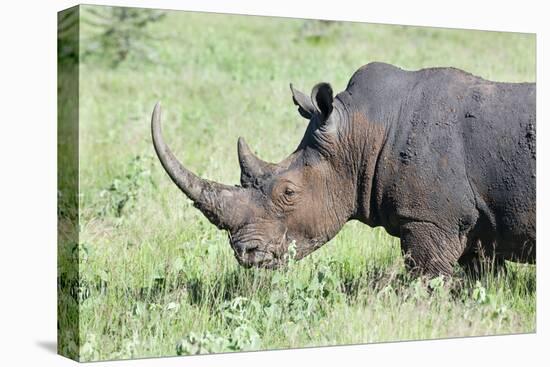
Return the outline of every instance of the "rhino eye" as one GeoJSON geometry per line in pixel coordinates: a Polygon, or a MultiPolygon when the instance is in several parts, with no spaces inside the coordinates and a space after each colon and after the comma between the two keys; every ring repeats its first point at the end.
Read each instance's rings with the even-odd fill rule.
{"type": "Polygon", "coordinates": [[[297,195],[298,191],[293,186],[287,186],[280,189],[278,196],[274,201],[284,212],[291,210],[296,202],[298,197],[297,195]]]}

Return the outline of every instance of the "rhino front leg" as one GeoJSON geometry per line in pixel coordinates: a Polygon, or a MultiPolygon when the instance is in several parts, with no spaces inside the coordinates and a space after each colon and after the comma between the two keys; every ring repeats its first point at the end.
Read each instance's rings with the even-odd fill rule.
{"type": "Polygon", "coordinates": [[[405,257],[405,263],[409,271],[416,276],[421,275],[425,275],[429,277],[436,277],[441,275],[450,277],[453,272],[453,267],[462,254],[464,248],[458,235],[444,231],[433,223],[429,222],[408,222],[401,227],[400,233],[401,247],[405,257]]]}

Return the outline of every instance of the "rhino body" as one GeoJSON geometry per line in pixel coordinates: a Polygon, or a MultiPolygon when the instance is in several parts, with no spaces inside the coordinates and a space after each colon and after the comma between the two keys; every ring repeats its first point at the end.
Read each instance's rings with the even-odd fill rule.
{"type": "Polygon", "coordinates": [[[309,97],[291,87],[293,100],[300,114],[309,121],[304,137],[295,151],[279,164],[265,162],[256,157],[240,137],[238,144],[239,161],[241,168],[241,186],[227,186],[198,178],[179,163],[164,142],[160,132],[160,107],[156,106],[152,121],[153,141],[161,162],[172,179],[214,225],[227,231],[238,262],[246,266],[276,267],[282,263],[291,241],[296,241],[298,259],[304,257],[334,237],[348,220],[358,220],[372,227],[383,226],[390,235],[399,237],[406,264],[412,272],[430,276],[451,275],[457,263],[469,270],[479,269],[486,258],[501,264],[506,260],[534,263],[536,256],[536,189],[535,185],[536,137],[535,83],[500,83],[489,81],[454,68],[436,68],[408,71],[383,63],[370,63],[355,72],[344,91],[334,96],[328,83],[317,84],[309,97]]]}

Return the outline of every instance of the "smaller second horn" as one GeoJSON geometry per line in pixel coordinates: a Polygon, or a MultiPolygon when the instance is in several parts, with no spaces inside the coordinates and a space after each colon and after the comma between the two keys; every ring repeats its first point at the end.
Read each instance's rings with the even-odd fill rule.
{"type": "Polygon", "coordinates": [[[239,163],[241,170],[241,184],[246,187],[250,185],[256,178],[261,176],[268,172],[273,170],[273,164],[264,161],[257,157],[251,150],[243,138],[239,136],[238,143],[238,153],[239,163]]]}

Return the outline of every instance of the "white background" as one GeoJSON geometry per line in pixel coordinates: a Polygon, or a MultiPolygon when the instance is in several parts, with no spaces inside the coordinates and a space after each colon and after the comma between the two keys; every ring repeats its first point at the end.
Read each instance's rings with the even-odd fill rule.
{"type": "MultiPolygon", "coordinates": [[[[61,366],[77,364],[55,354],[56,326],[56,11],[77,4],[73,1],[12,1],[2,2],[0,14],[0,74],[0,160],[0,365],[61,366]]],[[[473,1],[467,0],[441,1],[355,1],[341,0],[333,2],[234,0],[225,2],[208,0],[180,1],[159,0],[127,1],[87,1],[93,4],[125,5],[177,9],[359,21],[529,32],[537,32],[538,169],[538,274],[537,335],[505,336],[308,349],[130,361],[93,364],[99,366],[166,366],[170,365],[207,366],[222,364],[227,366],[314,365],[385,365],[460,366],[485,365],[514,366],[550,365],[548,281],[549,268],[546,226],[548,226],[548,174],[544,166],[548,156],[548,104],[550,100],[548,90],[548,55],[548,10],[544,9],[544,1],[473,1]]]]}

